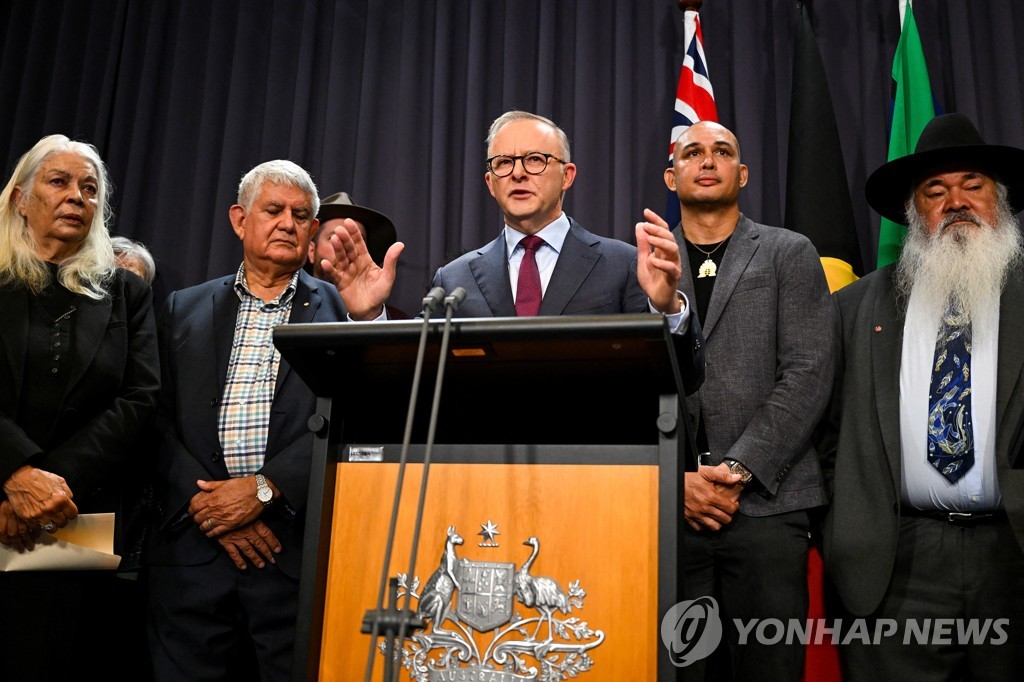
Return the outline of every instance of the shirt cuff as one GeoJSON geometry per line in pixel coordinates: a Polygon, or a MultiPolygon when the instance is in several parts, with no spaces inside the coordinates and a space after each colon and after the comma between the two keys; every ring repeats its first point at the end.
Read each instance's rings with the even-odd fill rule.
{"type": "MultiPolygon", "coordinates": [[[[388,321],[387,307],[385,304],[382,308],[382,313],[375,318],[369,321],[375,322],[380,321],[388,321]]],[[[346,316],[348,321],[353,322],[357,322],[357,320],[354,320],[349,313],[346,312],[346,316]]]]}
{"type": "MultiPolygon", "coordinates": [[[[664,316],[668,322],[671,334],[679,334],[684,332],[687,326],[691,307],[685,293],[676,291],[681,301],[682,305],[680,312],[673,314],[665,314],[664,316]]],[[[653,313],[660,313],[648,299],[649,310],[653,313]]]]}

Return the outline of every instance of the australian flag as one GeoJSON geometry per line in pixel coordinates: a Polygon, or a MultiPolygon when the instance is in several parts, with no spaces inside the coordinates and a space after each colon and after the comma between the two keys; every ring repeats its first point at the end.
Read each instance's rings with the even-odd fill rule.
{"type": "MultiPolygon", "coordinates": [[[[684,14],[684,42],[686,50],[677,88],[671,136],[669,148],[669,167],[672,163],[672,154],[675,141],[686,128],[701,120],[718,121],[717,112],[712,88],[705,59],[702,34],[698,11],[689,8],[684,14]]],[[[669,226],[675,226],[680,220],[678,200],[675,194],[669,190],[665,218],[669,226]]]]}

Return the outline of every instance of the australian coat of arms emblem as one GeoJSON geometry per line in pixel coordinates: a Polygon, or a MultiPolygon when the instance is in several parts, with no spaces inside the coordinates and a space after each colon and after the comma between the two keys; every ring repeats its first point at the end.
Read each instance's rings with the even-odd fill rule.
{"type": "MultiPolygon", "coordinates": [[[[573,678],[590,669],[594,662],[588,653],[604,641],[604,633],[593,629],[573,613],[582,610],[586,593],[577,580],[564,586],[551,577],[536,575],[531,571],[540,551],[540,541],[532,536],[522,544],[530,548],[528,557],[518,570],[513,562],[477,561],[457,557],[456,548],[465,542],[452,525],[448,530],[438,568],[421,588],[417,577],[398,576],[399,596],[410,594],[416,600],[418,613],[428,624],[426,631],[413,634],[396,656],[415,682],[471,681],[476,682],[513,682],[523,680],[543,682],[573,678]]],[[[480,534],[486,538],[479,546],[492,549],[499,546],[494,540],[496,526],[488,521],[480,534]]]]}

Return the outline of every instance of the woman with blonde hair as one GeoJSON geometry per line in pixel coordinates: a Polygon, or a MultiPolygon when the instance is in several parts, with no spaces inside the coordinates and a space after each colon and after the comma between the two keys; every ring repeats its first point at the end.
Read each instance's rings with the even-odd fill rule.
{"type": "MultiPolygon", "coordinates": [[[[107,171],[94,146],[52,134],[40,140],[19,161],[0,198],[0,394],[0,552],[30,552],[81,513],[121,512],[120,481],[141,462],[137,442],[155,411],[159,382],[156,336],[149,286],[116,268],[108,231],[110,183],[107,171]]],[[[0,639],[16,656],[5,657],[4,676],[19,680],[54,679],[70,671],[116,670],[116,641],[104,627],[119,605],[105,601],[117,589],[111,572],[37,571],[0,574],[0,639]]]]}

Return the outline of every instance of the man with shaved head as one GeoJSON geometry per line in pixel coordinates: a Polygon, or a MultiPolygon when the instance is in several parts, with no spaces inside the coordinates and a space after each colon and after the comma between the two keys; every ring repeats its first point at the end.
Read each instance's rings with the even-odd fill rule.
{"type": "Polygon", "coordinates": [[[825,276],[815,249],[805,237],[783,229],[757,224],[740,213],[737,197],[749,178],[735,134],[715,122],[701,122],[686,129],[674,144],[673,165],[664,172],[665,184],[679,196],[682,219],[673,231],[683,254],[680,287],[698,312],[705,333],[706,379],[698,394],[689,398],[687,407],[696,429],[698,450],[704,453],[696,472],[685,475],[684,593],[687,599],[713,595],[720,607],[730,655],[699,662],[685,669],[686,679],[800,680],[805,650],[798,644],[759,645],[752,633],[742,644],[733,619],[806,619],[808,604],[806,569],[812,509],[827,502],[817,454],[809,439],[830,394],[832,374],[832,314],[825,276]]]}

